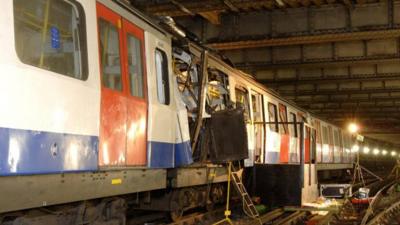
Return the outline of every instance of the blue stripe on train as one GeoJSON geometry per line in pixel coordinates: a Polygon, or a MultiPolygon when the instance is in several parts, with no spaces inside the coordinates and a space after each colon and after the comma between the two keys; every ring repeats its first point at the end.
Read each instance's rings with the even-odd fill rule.
{"type": "Polygon", "coordinates": [[[0,175],[40,174],[64,172],[83,171],[93,171],[98,169],[98,144],[99,140],[97,136],[78,135],[49,132],[26,130],[18,129],[0,128],[0,175]]]}
{"type": "Polygon", "coordinates": [[[267,152],[266,155],[266,162],[264,163],[271,164],[279,164],[280,162],[280,153],[278,152],[267,152]]]}
{"type": "Polygon", "coordinates": [[[186,141],[186,142],[175,144],[175,167],[178,167],[188,165],[192,163],[193,163],[192,152],[190,144],[190,141],[186,141]]]}
{"type": "MultiPolygon", "coordinates": [[[[4,128],[0,128],[0,176],[35,174],[41,174],[98,170],[98,148],[99,138],[95,136],[67,134],[50,132],[16,129],[4,128]]],[[[149,156],[149,168],[170,168],[188,165],[193,162],[191,149],[189,141],[181,143],[148,142],[151,148],[149,156]]]]}
{"type": "Polygon", "coordinates": [[[171,168],[188,165],[193,162],[191,149],[189,141],[181,143],[169,143],[152,141],[148,143],[149,145],[148,157],[149,161],[148,164],[150,168],[171,168]]]}

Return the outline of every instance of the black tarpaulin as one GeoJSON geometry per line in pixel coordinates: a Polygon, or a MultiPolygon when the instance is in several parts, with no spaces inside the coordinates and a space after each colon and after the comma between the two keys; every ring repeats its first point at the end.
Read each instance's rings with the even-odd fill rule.
{"type": "Polygon", "coordinates": [[[236,109],[232,109],[219,111],[212,114],[211,119],[211,145],[209,153],[210,161],[217,163],[222,163],[232,161],[242,160],[248,158],[248,152],[247,135],[246,126],[244,118],[243,109],[238,108],[236,109]]]}

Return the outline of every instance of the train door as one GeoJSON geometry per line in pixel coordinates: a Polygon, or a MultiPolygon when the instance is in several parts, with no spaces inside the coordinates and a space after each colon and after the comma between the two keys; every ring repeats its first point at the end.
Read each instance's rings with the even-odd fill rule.
{"type": "Polygon", "coordinates": [[[343,162],[345,163],[349,163],[351,162],[350,147],[351,138],[349,134],[343,132],[343,140],[344,144],[343,157],[343,162]]]}
{"type": "Polygon", "coordinates": [[[274,103],[268,102],[268,125],[266,131],[266,144],[264,158],[264,163],[278,164],[280,159],[280,139],[278,121],[278,116],[277,107],[274,103]]]}
{"type": "Polygon", "coordinates": [[[339,135],[339,131],[336,127],[333,132],[334,132],[334,163],[340,163],[341,161],[342,154],[341,151],[341,145],[339,135]]]}
{"type": "Polygon", "coordinates": [[[264,117],[264,113],[262,101],[263,101],[263,97],[260,93],[252,92],[251,96],[252,108],[252,121],[254,125],[254,151],[255,149],[254,157],[254,161],[257,162],[261,162],[261,152],[263,152],[264,148],[264,136],[265,130],[264,117]],[[256,124],[259,123],[261,124],[256,124]]]}
{"type": "Polygon", "coordinates": [[[339,140],[339,144],[340,158],[340,163],[344,162],[343,161],[344,146],[343,139],[342,130],[340,129],[338,129],[339,140]]]}
{"type": "Polygon", "coordinates": [[[99,42],[101,73],[101,112],[99,165],[104,166],[137,165],[145,165],[146,161],[146,146],[147,106],[145,94],[143,56],[143,32],[132,24],[124,20],[117,14],[101,4],[97,2],[99,42]]]}
{"type": "Polygon", "coordinates": [[[322,146],[321,129],[321,125],[320,121],[316,120],[315,121],[316,139],[316,161],[317,163],[321,163],[322,161],[322,146]]]}
{"type": "Polygon", "coordinates": [[[334,161],[334,144],[333,131],[332,126],[329,125],[328,128],[328,132],[329,138],[328,136],[329,144],[329,163],[333,163],[334,161]]]}
{"type": "Polygon", "coordinates": [[[293,123],[294,124],[289,124],[290,141],[289,160],[290,163],[299,163],[300,159],[299,158],[299,145],[298,141],[299,141],[298,137],[297,120],[296,114],[292,112],[290,112],[289,115],[289,122],[293,123]]]}
{"type": "Polygon", "coordinates": [[[248,93],[247,89],[243,88],[239,86],[236,86],[235,91],[236,101],[237,107],[239,107],[243,108],[244,112],[245,122],[248,123],[250,122],[250,106],[248,97],[248,93]]]}
{"type": "MultiPolygon", "coordinates": [[[[311,154],[310,155],[311,149],[310,147],[311,141],[310,142],[311,137],[311,131],[310,127],[309,127],[305,125],[304,128],[304,159],[305,163],[309,163],[310,162],[311,154]]],[[[302,113],[298,113],[299,118],[299,122],[302,122],[307,123],[307,119],[305,117],[302,113]]]]}
{"type": "Polygon", "coordinates": [[[146,133],[147,123],[147,97],[145,69],[144,58],[144,31],[123,18],[122,28],[123,34],[124,58],[126,73],[126,78],[129,89],[128,93],[126,93],[127,99],[127,132],[126,136],[127,140],[126,153],[126,161],[127,165],[146,165],[146,143],[147,137],[146,133]]]}
{"type": "Polygon", "coordinates": [[[329,137],[328,130],[327,126],[323,125],[322,128],[322,162],[324,163],[328,163],[330,161],[329,154],[329,137]]]}
{"type": "Polygon", "coordinates": [[[304,136],[304,141],[305,157],[305,163],[309,163],[310,162],[311,154],[311,148],[309,147],[311,147],[310,143],[311,144],[310,140],[311,138],[310,132],[310,128],[306,126],[305,125],[304,136]]]}
{"type": "Polygon", "coordinates": [[[253,165],[254,159],[254,145],[255,147],[254,140],[254,134],[251,123],[250,107],[249,98],[249,94],[248,90],[240,86],[236,85],[235,92],[237,108],[238,106],[244,110],[244,114],[248,139],[248,144],[249,158],[245,160],[245,166],[249,167],[253,165]]]}
{"type": "Polygon", "coordinates": [[[280,144],[280,162],[283,163],[288,163],[289,161],[289,148],[290,140],[287,116],[287,108],[284,104],[279,104],[279,122],[281,122],[279,125],[280,135],[281,139],[280,144]]]}
{"type": "Polygon", "coordinates": [[[101,89],[101,123],[100,140],[99,165],[125,165],[126,135],[126,130],[121,128],[126,128],[126,102],[124,94],[126,87],[124,83],[121,54],[122,50],[121,39],[122,34],[120,16],[98,3],[97,4],[99,40],[102,88],[101,89]]]}
{"type": "Polygon", "coordinates": [[[310,157],[311,163],[316,163],[317,150],[316,145],[316,137],[317,133],[315,128],[313,127],[308,128],[310,129],[310,157]]]}

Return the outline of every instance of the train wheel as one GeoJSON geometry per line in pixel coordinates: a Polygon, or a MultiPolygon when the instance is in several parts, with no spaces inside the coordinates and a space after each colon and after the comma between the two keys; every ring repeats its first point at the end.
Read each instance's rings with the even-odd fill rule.
{"type": "Polygon", "coordinates": [[[181,190],[177,190],[174,194],[174,198],[172,198],[171,206],[171,210],[170,214],[171,218],[174,222],[178,221],[182,218],[184,211],[185,208],[189,205],[190,197],[191,197],[190,192],[188,189],[179,189],[181,190]]]}
{"type": "Polygon", "coordinates": [[[216,204],[224,202],[224,192],[222,186],[218,185],[215,185],[212,189],[210,194],[211,200],[214,204],[216,204]]]}
{"type": "Polygon", "coordinates": [[[177,222],[182,219],[183,215],[183,209],[181,208],[177,208],[179,209],[176,209],[170,212],[170,216],[173,222],[177,222]]]}
{"type": "Polygon", "coordinates": [[[214,210],[215,206],[213,202],[209,200],[208,202],[207,200],[206,209],[206,210],[210,212],[214,210]]]}

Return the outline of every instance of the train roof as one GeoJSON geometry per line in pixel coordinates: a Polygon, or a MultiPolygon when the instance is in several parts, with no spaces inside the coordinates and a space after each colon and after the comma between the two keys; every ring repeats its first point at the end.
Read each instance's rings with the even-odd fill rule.
{"type": "MultiPolygon", "coordinates": [[[[128,12],[139,19],[145,24],[149,27],[146,28],[152,28],[154,32],[155,31],[166,36],[172,37],[171,36],[173,35],[171,33],[167,31],[161,26],[152,18],[137,9],[128,2],[124,0],[110,0],[115,3],[128,12]]],[[[110,1],[104,0],[100,0],[100,1],[106,3],[110,1]]],[[[145,30],[148,31],[150,30],[145,30]]]]}

